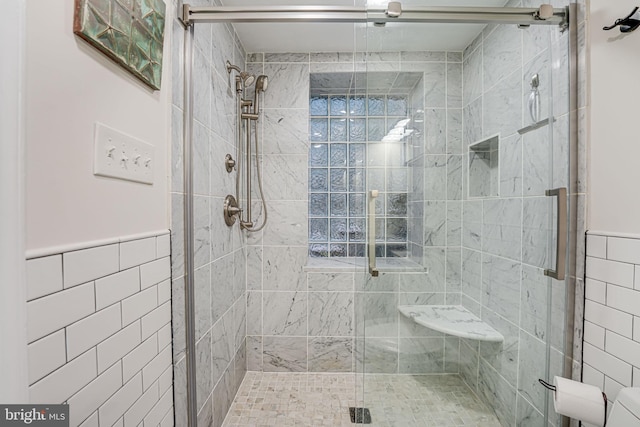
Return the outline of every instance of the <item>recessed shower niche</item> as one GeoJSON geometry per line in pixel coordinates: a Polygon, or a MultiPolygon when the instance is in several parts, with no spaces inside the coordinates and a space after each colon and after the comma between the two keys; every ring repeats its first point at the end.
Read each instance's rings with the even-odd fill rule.
{"type": "Polygon", "coordinates": [[[500,180],[499,173],[499,135],[496,135],[469,145],[468,158],[468,194],[469,198],[473,198],[498,197],[500,180]]]}

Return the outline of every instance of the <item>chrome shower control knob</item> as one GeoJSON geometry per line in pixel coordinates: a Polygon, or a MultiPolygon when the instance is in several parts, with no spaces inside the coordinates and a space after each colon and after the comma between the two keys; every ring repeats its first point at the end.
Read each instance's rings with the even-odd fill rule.
{"type": "Polygon", "coordinates": [[[227,195],[224,201],[223,209],[223,213],[226,225],[231,226],[236,222],[236,215],[239,216],[242,210],[238,205],[235,197],[231,195],[227,195]]]}

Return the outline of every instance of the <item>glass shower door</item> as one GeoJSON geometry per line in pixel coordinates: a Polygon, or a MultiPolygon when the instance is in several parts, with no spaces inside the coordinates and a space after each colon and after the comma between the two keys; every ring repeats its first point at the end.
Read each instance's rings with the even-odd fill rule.
{"type": "MultiPolygon", "coordinates": [[[[560,423],[538,381],[566,373],[565,333],[566,295],[566,281],[549,278],[544,271],[556,269],[559,206],[568,206],[568,196],[546,191],[569,186],[569,103],[568,34],[549,26],[521,29],[514,25],[471,26],[469,40],[456,46],[433,49],[429,37],[417,37],[427,24],[391,24],[367,27],[366,74],[361,95],[366,98],[366,159],[367,245],[375,255],[376,275],[371,273],[371,260],[356,289],[356,368],[362,383],[362,403],[371,413],[374,423],[412,425],[460,420],[506,425],[539,425],[560,423]],[[419,316],[436,317],[444,312],[497,333],[501,340],[478,339],[454,321],[442,325],[419,316]]],[[[438,24],[433,31],[447,33],[461,24],[438,24]]],[[[560,240],[569,238],[565,226],[560,240]]]]}

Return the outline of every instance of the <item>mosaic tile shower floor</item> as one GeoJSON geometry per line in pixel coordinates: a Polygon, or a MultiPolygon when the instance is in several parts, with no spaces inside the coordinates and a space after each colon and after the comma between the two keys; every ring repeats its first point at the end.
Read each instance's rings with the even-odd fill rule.
{"type": "MultiPolygon", "coordinates": [[[[355,393],[356,379],[354,374],[278,373],[247,372],[247,373],[224,423],[223,427],[250,426],[356,426],[350,421],[349,406],[357,406],[355,393]]],[[[482,403],[479,399],[457,375],[389,375],[367,374],[366,387],[366,406],[371,410],[372,424],[366,424],[372,427],[428,427],[461,426],[500,427],[499,422],[491,410],[482,403]]]]}

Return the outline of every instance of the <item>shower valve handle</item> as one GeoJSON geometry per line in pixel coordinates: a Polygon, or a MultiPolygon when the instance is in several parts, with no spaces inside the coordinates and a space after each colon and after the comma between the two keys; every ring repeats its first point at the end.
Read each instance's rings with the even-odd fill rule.
{"type": "Polygon", "coordinates": [[[224,219],[227,226],[232,226],[236,221],[236,215],[240,216],[242,209],[238,205],[237,200],[231,195],[227,195],[224,201],[223,209],[224,219]]]}
{"type": "Polygon", "coordinates": [[[227,210],[227,214],[228,216],[232,216],[238,214],[239,214],[243,211],[241,210],[243,209],[236,207],[229,206],[227,210]]]}

